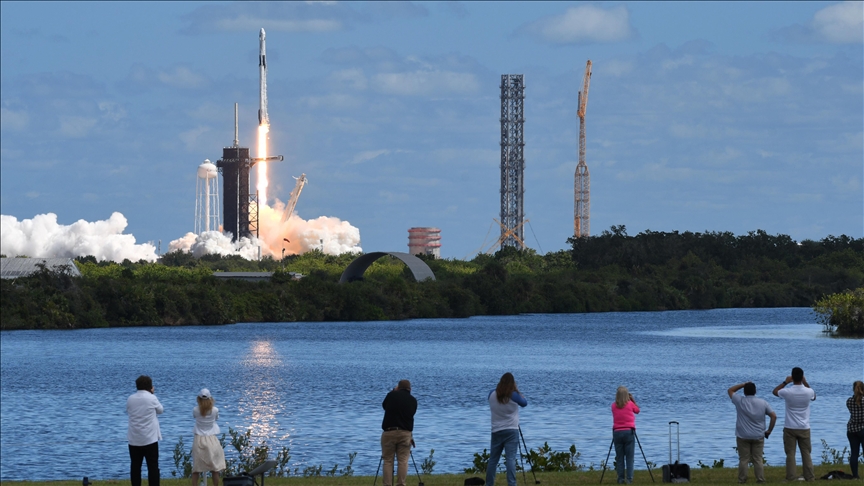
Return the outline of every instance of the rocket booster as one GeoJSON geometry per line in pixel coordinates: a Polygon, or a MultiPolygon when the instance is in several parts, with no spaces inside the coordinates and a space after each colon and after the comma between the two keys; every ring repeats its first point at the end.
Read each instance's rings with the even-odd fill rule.
{"type": "Polygon", "coordinates": [[[260,81],[259,90],[259,109],[258,113],[259,125],[269,125],[269,116],[267,112],[266,73],[267,73],[266,58],[266,37],[264,29],[262,28],[259,34],[259,77],[260,81]]]}

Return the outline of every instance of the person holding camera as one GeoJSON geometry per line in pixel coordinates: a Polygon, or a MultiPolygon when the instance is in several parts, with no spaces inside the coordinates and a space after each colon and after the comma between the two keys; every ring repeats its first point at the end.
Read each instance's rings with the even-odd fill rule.
{"type": "Polygon", "coordinates": [[[198,405],[193,408],[192,414],[195,421],[193,432],[194,436],[192,448],[193,467],[192,472],[192,486],[198,486],[199,473],[210,471],[212,480],[213,486],[219,486],[220,472],[226,469],[224,451],[217,437],[220,432],[220,428],[216,422],[219,416],[219,410],[214,405],[214,400],[209,390],[204,388],[199,393],[196,399],[198,405]]]}
{"type": "Polygon", "coordinates": [[[126,409],[128,417],[128,429],[127,436],[129,452],[131,461],[130,478],[132,486],[141,486],[141,470],[143,461],[146,460],[148,472],[148,486],[159,486],[160,482],[158,441],[162,439],[159,423],[157,415],[163,413],[164,408],[156,397],[152,380],[149,376],[141,375],[135,380],[137,392],[128,397],[126,409]]]}
{"type": "Polygon", "coordinates": [[[505,454],[506,475],[508,486],[516,486],[516,460],[519,441],[519,408],[527,406],[527,401],[518,389],[513,375],[509,371],[501,377],[496,388],[490,392],[487,398],[489,403],[491,414],[491,438],[490,453],[486,473],[486,486],[494,486],[496,471],[503,450],[505,454]]]}
{"type": "Polygon", "coordinates": [[[736,429],[736,442],[739,458],[738,483],[746,483],[749,463],[753,462],[755,479],[760,483],[765,482],[763,463],[764,442],[771,434],[775,425],[777,416],[766,400],[756,397],[756,385],[750,381],[730,387],[727,392],[737,410],[736,429]],[[770,416],[770,425],[766,431],[765,427],[765,416],[770,416]],[[735,393],[743,387],[743,395],[735,393]]]}
{"type": "Polygon", "coordinates": [[[618,386],[615,400],[611,405],[613,420],[613,442],[616,454],[616,468],[618,483],[632,484],[634,472],[635,432],[635,414],[640,413],[640,409],[625,386],[618,386]]]}
{"type": "Polygon", "coordinates": [[[398,463],[397,476],[397,486],[405,486],[408,470],[408,460],[411,450],[415,445],[412,434],[415,414],[417,409],[417,401],[411,394],[411,384],[409,380],[405,379],[399,381],[396,387],[387,394],[382,404],[385,413],[382,423],[383,432],[381,438],[382,457],[384,466],[383,473],[383,486],[392,486],[393,480],[394,454],[398,463]]]}
{"type": "Polygon", "coordinates": [[[796,462],[795,455],[797,446],[801,454],[804,479],[808,481],[815,481],[815,475],[811,456],[810,403],[816,399],[816,394],[810,387],[801,368],[795,367],[790,375],[773,390],[773,394],[785,400],[786,411],[784,420],[783,439],[786,458],[786,481],[793,481],[797,479],[796,462]],[[793,386],[786,388],[792,382],[793,386]]]}

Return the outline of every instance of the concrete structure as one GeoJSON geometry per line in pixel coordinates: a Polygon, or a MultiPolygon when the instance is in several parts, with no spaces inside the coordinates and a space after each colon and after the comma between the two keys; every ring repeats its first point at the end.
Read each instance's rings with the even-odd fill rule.
{"type": "Polygon", "coordinates": [[[414,255],[430,255],[440,259],[441,235],[440,237],[441,229],[434,227],[413,227],[408,230],[408,240],[409,254],[414,255]]]}
{"type": "Polygon", "coordinates": [[[408,266],[417,282],[427,280],[435,280],[434,274],[427,264],[415,256],[400,252],[373,252],[362,255],[350,263],[343,273],[340,279],[340,283],[348,283],[357,280],[362,280],[366,269],[373,263],[380,258],[388,255],[399,259],[408,266]]]}
{"type": "Polygon", "coordinates": [[[218,231],[220,222],[219,211],[218,169],[209,159],[205,159],[204,163],[200,164],[197,170],[196,187],[195,228],[195,233],[199,235],[204,232],[211,231],[218,231]]]}
{"type": "Polygon", "coordinates": [[[39,271],[40,264],[51,270],[64,272],[73,277],[81,277],[82,275],[71,258],[0,258],[0,278],[7,279],[11,279],[28,276],[39,271]]]}

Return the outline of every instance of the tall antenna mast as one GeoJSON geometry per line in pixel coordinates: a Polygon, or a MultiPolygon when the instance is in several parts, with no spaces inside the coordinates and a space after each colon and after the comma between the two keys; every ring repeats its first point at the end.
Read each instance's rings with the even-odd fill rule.
{"type": "Polygon", "coordinates": [[[585,160],[586,144],[585,118],[587,108],[592,62],[588,59],[583,80],[583,88],[578,94],[578,109],[577,114],[580,124],[578,154],[578,163],[575,171],[574,184],[574,238],[590,236],[590,174],[585,160]]]}
{"type": "Polygon", "coordinates": [[[238,103],[235,102],[234,119],[235,117],[235,125],[233,145],[234,148],[239,147],[239,132],[238,109],[238,103]]]}

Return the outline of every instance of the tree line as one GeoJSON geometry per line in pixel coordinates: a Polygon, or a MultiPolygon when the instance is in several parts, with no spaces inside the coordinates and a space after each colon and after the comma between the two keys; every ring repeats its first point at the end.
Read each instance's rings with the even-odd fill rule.
{"type": "Polygon", "coordinates": [[[436,274],[436,281],[414,282],[409,270],[398,260],[384,256],[368,268],[363,280],[339,285],[340,274],[357,255],[329,256],[317,250],[278,261],[268,257],[258,261],[212,255],[197,259],[183,252],[165,253],[158,262],[99,262],[91,256],[75,260],[84,277],[76,278],[46,267],[29,277],[0,281],[0,329],[57,329],[128,326],[156,326],[295,321],[353,321],[422,318],[446,318],[527,313],[564,313],[760,307],[806,307],[829,295],[864,287],[864,238],[834,237],[796,242],[786,235],[770,235],[760,230],[737,236],[723,232],[644,232],[629,237],[624,226],[614,226],[597,236],[568,239],[569,249],[540,255],[530,249],[505,248],[492,255],[481,254],[470,260],[424,259],[436,274]],[[260,282],[215,279],[213,271],[275,271],[272,280],[260,282]],[[294,280],[291,271],[305,276],[294,280]]]}

